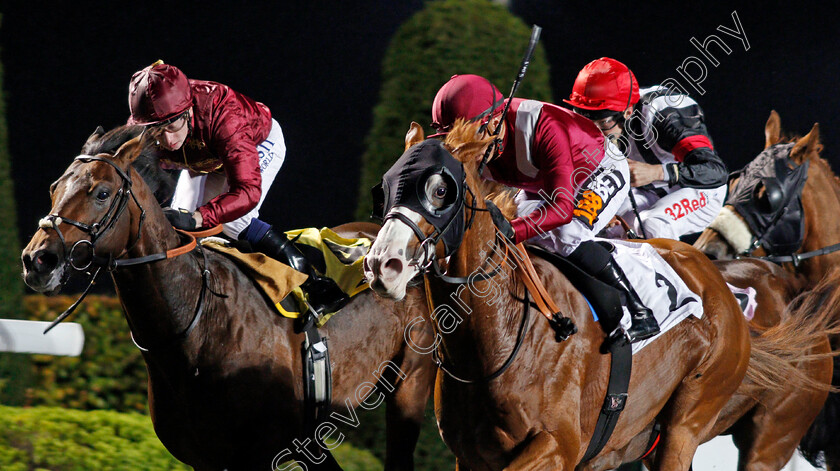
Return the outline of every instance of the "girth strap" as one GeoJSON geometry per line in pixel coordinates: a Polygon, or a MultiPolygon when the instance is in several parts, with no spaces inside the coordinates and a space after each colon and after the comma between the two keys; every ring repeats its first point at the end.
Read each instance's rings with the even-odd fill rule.
{"type": "Polygon", "coordinates": [[[632,367],[632,352],[631,345],[622,338],[606,340],[611,343],[608,348],[611,354],[610,373],[606,397],[598,418],[592,438],[581,462],[585,462],[593,458],[601,451],[608,441],[625,406],[628,395],[628,391],[632,367]]]}

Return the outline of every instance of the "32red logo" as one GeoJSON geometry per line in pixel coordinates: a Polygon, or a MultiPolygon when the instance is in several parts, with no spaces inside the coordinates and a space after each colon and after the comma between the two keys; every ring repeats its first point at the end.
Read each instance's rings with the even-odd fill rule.
{"type": "Polygon", "coordinates": [[[705,195],[705,193],[700,192],[700,199],[683,199],[669,207],[665,208],[665,212],[675,221],[686,216],[695,211],[706,206],[707,202],[705,195]]]}

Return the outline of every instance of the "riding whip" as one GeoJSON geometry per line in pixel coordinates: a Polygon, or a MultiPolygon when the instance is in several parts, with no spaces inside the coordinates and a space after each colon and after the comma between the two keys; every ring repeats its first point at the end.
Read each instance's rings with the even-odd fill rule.
{"type": "Polygon", "coordinates": [[[478,169],[479,176],[482,172],[489,159],[491,152],[498,151],[500,143],[498,137],[502,128],[505,124],[506,116],[513,98],[526,73],[537,44],[539,40],[542,28],[537,25],[533,25],[529,45],[521,64],[516,78],[513,83],[510,93],[503,110],[502,117],[498,125],[491,134],[494,138],[493,144],[488,147],[478,169]]]}
{"type": "Polygon", "coordinates": [[[648,239],[649,238],[647,234],[637,206],[633,192],[631,187],[628,193],[628,197],[630,201],[632,208],[638,222],[644,239],[648,239]]]}

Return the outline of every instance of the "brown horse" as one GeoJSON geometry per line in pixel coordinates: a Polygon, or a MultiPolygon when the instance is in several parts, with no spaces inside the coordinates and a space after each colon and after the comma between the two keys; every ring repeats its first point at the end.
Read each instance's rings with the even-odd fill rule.
{"type": "MultiPolygon", "coordinates": [[[[730,183],[730,193],[755,195],[757,203],[746,208],[727,203],[721,216],[697,240],[694,246],[718,260],[731,260],[735,255],[776,256],[787,272],[796,275],[796,280],[787,283],[795,289],[811,289],[824,279],[831,268],[840,263],[840,252],[821,253],[821,249],[830,248],[840,241],[840,183],[825,160],[820,157],[819,128],[816,123],[806,136],[792,140],[782,139],[780,116],[773,110],[765,126],[765,150],[741,173],[767,174],[763,170],[774,163],[767,157],[775,153],[781,153],[778,158],[786,158],[788,169],[802,168],[808,177],[801,189],[801,211],[789,211],[797,206],[798,194],[782,194],[788,201],[788,205],[773,208],[761,203],[767,200],[773,186],[760,179],[736,177],[730,183]],[[793,253],[816,255],[791,264],[789,255],[793,253]],[[766,212],[764,218],[748,214],[749,219],[741,213],[750,210],[766,212]],[[790,234],[796,236],[797,228],[801,228],[801,247],[791,240],[790,234]],[[779,227],[770,227],[762,221],[780,220],[779,227]],[[787,219],[779,214],[795,212],[795,217],[787,219]]],[[[840,395],[832,393],[816,421],[805,437],[800,448],[804,455],[815,465],[820,465],[822,452],[829,469],[840,469],[840,453],[834,445],[840,432],[840,395]]],[[[766,276],[760,268],[749,269],[746,275],[740,267],[749,262],[755,267],[758,261],[718,262],[724,277],[729,282],[743,288],[766,276]]],[[[777,312],[759,307],[754,321],[764,326],[774,325],[779,322],[777,312]]],[[[836,358],[833,385],[840,386],[840,363],[836,358]]],[[[778,289],[780,284],[759,288],[759,292],[778,289]]],[[[835,335],[832,342],[835,352],[840,344],[835,335]]]]}
{"type": "MultiPolygon", "coordinates": [[[[78,156],[50,189],[52,204],[48,223],[38,230],[22,253],[25,281],[34,290],[51,295],[59,291],[73,266],[102,264],[111,273],[135,341],[150,349],[143,354],[149,373],[149,406],[157,436],[174,456],[199,470],[273,469],[286,460],[296,459],[308,469],[340,469],[333,458],[321,448],[321,439],[329,439],[330,447],[338,446],[344,438],[336,426],[346,424],[345,432],[361,425],[353,409],[358,405],[368,409],[387,403],[387,469],[413,469],[413,452],[434,375],[432,360],[406,347],[405,332],[412,319],[427,309],[419,290],[410,290],[408,303],[397,304],[366,292],[359,295],[321,330],[329,339],[333,386],[332,415],[311,434],[305,434],[301,354],[302,335],[294,332],[292,320],[280,316],[255,284],[229,258],[199,247],[179,256],[153,261],[142,258],[170,252],[186,243],[167,221],[156,200],[131,164],[146,148],[140,137],[127,142],[115,153],[78,156]]],[[[368,223],[344,226],[344,232],[377,230],[368,223]]],[[[418,327],[412,331],[418,342],[431,338],[431,332],[418,327]]]]}
{"type": "MultiPolygon", "coordinates": [[[[591,438],[607,387],[609,356],[598,353],[604,342],[603,330],[591,319],[587,302],[565,277],[550,264],[537,258],[533,264],[564,314],[571,316],[580,331],[562,342],[556,342],[550,325],[540,318],[523,324],[518,354],[499,378],[480,384],[464,384],[439,371],[435,395],[436,412],[443,439],[456,455],[459,469],[570,470],[579,465],[591,438]]],[[[689,318],[634,355],[629,399],[612,436],[598,456],[582,466],[594,469],[609,469],[643,454],[651,425],[655,419],[664,425],[653,470],[688,470],[699,441],[710,431],[727,401],[741,383],[749,361],[750,343],[746,323],[737,303],[709,259],[685,244],[663,240],[654,243],[662,255],[695,293],[700,294],[705,309],[702,319],[689,318]]],[[[496,279],[477,282],[468,286],[448,284],[435,277],[426,277],[428,295],[436,310],[437,340],[444,361],[462,377],[483,378],[497,370],[516,349],[517,332],[524,317],[522,299],[525,294],[520,279],[503,263],[496,279]],[[450,313],[445,317],[446,302],[464,306],[468,315],[450,313]],[[499,295],[489,299],[487,293],[495,281],[499,295]]],[[[468,202],[469,217],[474,218],[447,263],[447,276],[468,277],[478,267],[488,271],[501,262],[483,249],[496,235],[489,214],[469,209],[469,205],[483,207],[484,198],[499,188],[477,178],[477,163],[489,141],[476,141],[475,126],[461,124],[451,131],[443,145],[465,166],[466,188],[447,187],[448,180],[434,173],[417,182],[418,192],[424,191],[426,201],[441,203],[440,212],[448,211],[446,194],[474,193],[475,199],[468,202]]],[[[401,297],[408,280],[430,263],[427,254],[439,259],[443,253],[430,254],[426,243],[419,243],[404,220],[410,220],[420,229],[417,238],[428,237],[435,229],[418,213],[403,207],[392,209],[401,215],[387,221],[366,260],[366,273],[375,291],[387,297],[401,297]]],[[[406,137],[406,148],[423,141],[422,129],[414,123],[406,137]]],[[[500,193],[495,201],[510,210],[510,196],[500,193]]],[[[462,228],[463,220],[451,224],[462,228]]]]}

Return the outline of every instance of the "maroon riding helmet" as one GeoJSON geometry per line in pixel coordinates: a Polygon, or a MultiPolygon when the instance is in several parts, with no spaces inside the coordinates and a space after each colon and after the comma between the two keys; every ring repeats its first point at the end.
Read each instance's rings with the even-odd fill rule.
{"type": "Polygon", "coordinates": [[[428,137],[435,137],[447,134],[451,129],[455,121],[459,118],[472,122],[480,121],[482,125],[486,125],[491,118],[502,112],[504,103],[504,95],[487,79],[477,75],[465,74],[467,75],[455,75],[439,89],[434,99],[432,107],[432,126],[439,132],[428,137]]]}
{"type": "Polygon", "coordinates": [[[137,72],[132,76],[129,86],[129,94],[128,98],[131,115],[131,123],[139,125],[153,125],[164,124],[178,117],[192,106],[192,95],[188,79],[183,72],[173,66],[158,61],[153,64],[137,72]]]}

